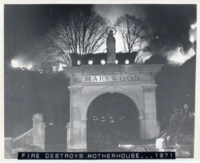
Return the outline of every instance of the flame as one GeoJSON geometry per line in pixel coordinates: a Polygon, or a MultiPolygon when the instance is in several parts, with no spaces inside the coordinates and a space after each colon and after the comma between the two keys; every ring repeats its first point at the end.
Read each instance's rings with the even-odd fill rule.
{"type": "Polygon", "coordinates": [[[11,64],[13,68],[17,68],[21,67],[18,61],[13,59],[11,62],[11,64]]]}
{"type": "Polygon", "coordinates": [[[195,24],[191,24],[190,28],[191,26],[191,29],[195,29],[197,26],[196,22],[195,24]]]}
{"type": "Polygon", "coordinates": [[[184,63],[189,59],[193,57],[195,54],[195,52],[193,48],[190,48],[187,53],[184,53],[181,49],[181,47],[180,47],[176,48],[176,49],[169,52],[167,53],[169,54],[168,57],[169,64],[171,64],[175,65],[180,66],[184,63]]]}
{"type": "Polygon", "coordinates": [[[30,65],[27,66],[28,71],[29,70],[34,66],[30,64],[30,65]]]}
{"type": "Polygon", "coordinates": [[[197,27],[196,23],[194,24],[193,24],[190,26],[189,37],[190,42],[194,43],[196,40],[196,31],[197,27]]]}
{"type": "MultiPolygon", "coordinates": [[[[181,47],[177,47],[177,48],[168,52],[167,55],[168,57],[167,58],[169,62],[169,64],[171,64],[175,65],[180,66],[195,55],[195,51],[193,47],[190,48],[187,53],[184,52],[181,47]]],[[[189,36],[189,41],[193,43],[196,41],[196,36],[197,24],[195,23],[190,25],[189,36]]]]}
{"type": "Polygon", "coordinates": [[[29,70],[31,70],[33,67],[33,63],[27,62],[26,64],[26,62],[19,59],[12,59],[11,62],[11,66],[14,68],[25,68],[29,70]]]}

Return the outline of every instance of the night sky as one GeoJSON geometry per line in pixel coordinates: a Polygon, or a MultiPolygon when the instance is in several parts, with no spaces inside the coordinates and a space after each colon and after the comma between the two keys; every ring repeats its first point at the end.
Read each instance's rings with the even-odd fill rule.
{"type": "MultiPolygon", "coordinates": [[[[156,36],[154,56],[145,62],[148,64],[162,64],[164,65],[159,75],[156,76],[156,83],[158,86],[156,91],[157,95],[158,121],[159,120],[163,129],[167,127],[167,123],[174,107],[181,107],[186,103],[190,105],[190,110],[194,112],[194,95],[195,73],[195,66],[196,60],[195,56],[190,59],[182,65],[175,66],[168,63],[168,51],[172,50],[180,46],[186,49],[191,43],[189,40],[189,32],[192,24],[196,23],[196,5],[5,5],[5,55],[5,123],[6,127],[5,132],[5,136],[17,136],[28,130],[32,126],[31,118],[34,112],[39,112],[44,115],[47,126],[47,130],[50,131],[53,123],[54,128],[61,128],[60,132],[63,137],[59,139],[65,141],[66,131],[65,125],[69,120],[69,94],[67,86],[69,82],[62,73],[56,74],[40,74],[36,71],[31,71],[11,68],[11,59],[16,58],[25,62],[33,62],[35,67],[33,70],[39,70],[43,60],[42,50],[46,48],[45,39],[49,29],[57,26],[58,18],[68,19],[68,15],[72,12],[83,10],[86,14],[92,11],[96,12],[103,17],[109,20],[111,26],[119,16],[126,14],[132,14],[143,21],[149,26],[149,30],[156,36]]],[[[114,96],[109,99],[119,100],[118,95],[114,96]]],[[[97,102],[102,103],[105,99],[101,97],[97,102]]],[[[99,109],[105,108],[105,106],[98,105],[99,109]]],[[[105,98],[110,95],[106,95],[105,98]]],[[[123,100],[125,97],[121,97],[123,100]]]]}
{"type": "MultiPolygon", "coordinates": [[[[86,13],[91,11],[95,11],[103,17],[109,20],[111,27],[118,17],[126,13],[131,15],[135,15],[139,19],[140,19],[147,24],[150,30],[154,33],[157,38],[155,54],[161,55],[165,55],[167,51],[187,42],[189,39],[189,35],[190,25],[196,22],[196,5],[5,5],[5,60],[8,65],[15,56],[19,58],[26,61],[32,61],[36,63],[36,66],[40,66],[42,59],[41,52],[45,45],[45,38],[48,33],[48,29],[56,27],[59,18],[63,18],[66,20],[68,19],[68,15],[72,12],[77,12],[82,10],[86,13]]],[[[121,41],[118,38],[117,42],[121,41]]]]}

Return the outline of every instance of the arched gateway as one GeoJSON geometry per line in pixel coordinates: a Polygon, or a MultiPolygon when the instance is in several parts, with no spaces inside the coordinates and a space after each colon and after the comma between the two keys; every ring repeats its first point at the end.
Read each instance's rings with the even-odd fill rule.
{"type": "Polygon", "coordinates": [[[118,151],[119,142],[123,142],[129,140],[136,140],[140,139],[140,135],[139,114],[137,107],[133,101],[128,97],[122,94],[118,93],[107,93],[97,97],[91,104],[87,112],[87,152],[110,151],[118,151]]]}
{"type": "Polygon", "coordinates": [[[93,101],[95,99],[101,95],[107,93],[119,93],[124,95],[130,98],[134,102],[137,107],[139,114],[139,121],[140,135],[139,133],[141,139],[148,139],[153,137],[159,133],[159,127],[157,123],[156,107],[155,86],[156,88],[154,77],[160,70],[162,65],[144,65],[140,64],[124,65],[108,64],[106,65],[84,65],[77,67],[68,67],[64,69],[65,73],[70,79],[70,84],[69,88],[70,92],[70,121],[67,125],[67,151],[87,151],[87,134],[86,130],[87,126],[87,112],[90,105],[93,101]]]}

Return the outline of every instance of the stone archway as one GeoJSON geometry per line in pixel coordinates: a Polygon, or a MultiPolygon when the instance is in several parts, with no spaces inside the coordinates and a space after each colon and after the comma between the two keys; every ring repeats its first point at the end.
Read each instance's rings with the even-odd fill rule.
{"type": "Polygon", "coordinates": [[[138,110],[140,116],[143,116],[142,110],[143,106],[143,102],[141,97],[140,99],[140,95],[136,92],[139,92],[140,87],[139,89],[137,86],[128,87],[126,88],[122,86],[111,86],[107,85],[109,86],[99,86],[95,88],[90,87],[90,88],[85,87],[85,89],[92,89],[90,93],[89,94],[91,95],[87,95],[87,91],[83,92],[85,96],[83,97],[85,101],[83,101],[82,114],[82,120],[87,120],[86,116],[87,114],[88,109],[91,104],[94,100],[95,99],[100,96],[107,93],[119,93],[128,97],[136,104],[137,108],[141,108],[138,110]],[[130,92],[131,88],[132,89],[139,90],[137,91],[135,91],[134,95],[131,90],[130,92]]]}
{"type": "Polygon", "coordinates": [[[155,89],[156,85],[155,84],[154,77],[159,71],[162,65],[119,65],[110,64],[106,65],[89,65],[77,67],[68,67],[64,70],[67,77],[70,77],[70,84],[69,88],[70,92],[70,121],[67,125],[67,151],[87,151],[87,137],[86,128],[87,114],[88,108],[94,99],[103,94],[108,93],[120,93],[128,97],[135,102],[139,112],[140,128],[140,139],[148,139],[154,137],[159,131],[159,126],[157,125],[156,104],[155,89]]]}
{"type": "Polygon", "coordinates": [[[129,140],[138,140],[140,137],[140,133],[139,114],[138,109],[134,102],[128,97],[122,94],[118,93],[107,93],[99,96],[91,103],[87,112],[87,148],[89,152],[94,152],[106,150],[110,149],[117,150],[119,142],[129,140]]]}

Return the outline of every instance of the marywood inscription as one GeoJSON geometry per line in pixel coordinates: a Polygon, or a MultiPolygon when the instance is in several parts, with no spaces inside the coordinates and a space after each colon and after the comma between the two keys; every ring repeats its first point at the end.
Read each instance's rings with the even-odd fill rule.
{"type": "Polygon", "coordinates": [[[139,76],[137,75],[108,75],[104,76],[83,76],[82,78],[82,82],[115,82],[126,81],[130,82],[131,81],[137,81],[139,80],[139,76]]]}

